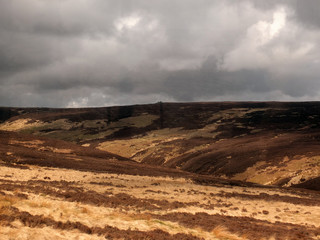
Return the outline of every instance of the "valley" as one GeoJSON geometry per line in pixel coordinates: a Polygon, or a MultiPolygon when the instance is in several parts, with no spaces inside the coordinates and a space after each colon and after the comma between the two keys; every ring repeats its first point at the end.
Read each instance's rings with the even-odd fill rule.
{"type": "Polygon", "coordinates": [[[0,108],[0,233],[1,239],[79,239],[267,239],[320,239],[320,140],[320,104],[316,102],[291,103],[279,102],[168,103],[159,102],[155,104],[96,108],[62,109],[36,108],[0,108]]]}

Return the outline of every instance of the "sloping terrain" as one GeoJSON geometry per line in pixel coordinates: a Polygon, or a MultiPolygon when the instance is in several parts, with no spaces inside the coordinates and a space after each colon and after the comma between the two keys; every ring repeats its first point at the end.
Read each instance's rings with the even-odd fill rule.
{"type": "Polygon", "coordinates": [[[59,140],[48,139],[25,134],[16,133],[12,132],[0,131],[1,136],[0,141],[0,152],[1,156],[0,163],[5,166],[21,168],[22,167],[29,164],[44,167],[57,167],[78,170],[96,172],[104,172],[124,174],[130,173],[131,174],[156,176],[177,175],[181,174],[182,172],[178,170],[137,163],[129,159],[110,153],[92,148],[85,147],[59,140]]]}
{"type": "Polygon", "coordinates": [[[12,132],[0,131],[0,239],[144,239],[212,239],[254,240],[259,239],[320,239],[320,192],[301,189],[268,187],[231,180],[225,180],[175,169],[159,167],[136,162],[107,152],[58,140],[12,132]]]}
{"type": "Polygon", "coordinates": [[[266,102],[222,103],[159,103],[155,104],[102,108],[75,109],[15,108],[0,108],[0,114],[2,122],[0,129],[25,133],[73,142],[82,145],[106,151],[142,163],[179,169],[194,173],[199,173],[222,178],[253,182],[267,185],[290,186],[295,186],[319,190],[320,162],[320,102],[290,103],[266,102]]]}

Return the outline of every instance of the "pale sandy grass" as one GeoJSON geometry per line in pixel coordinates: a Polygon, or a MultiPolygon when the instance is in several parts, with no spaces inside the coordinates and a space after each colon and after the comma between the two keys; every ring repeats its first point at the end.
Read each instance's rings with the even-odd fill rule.
{"type": "Polygon", "coordinates": [[[103,150],[126,157],[133,157],[135,158],[133,159],[139,162],[143,158],[140,156],[135,157],[134,156],[141,152],[152,149],[160,144],[161,144],[175,140],[184,138],[184,135],[177,137],[176,134],[181,132],[180,128],[175,129],[170,129],[171,133],[169,135],[169,129],[168,132],[164,129],[165,130],[157,130],[149,132],[146,136],[140,136],[137,138],[122,140],[107,141],[99,144],[98,149],[103,150]]]}
{"type": "Polygon", "coordinates": [[[99,144],[98,149],[104,150],[122,156],[127,157],[139,162],[147,156],[157,151],[165,143],[166,148],[170,148],[170,151],[161,152],[164,162],[168,161],[173,158],[180,156],[184,154],[198,151],[202,150],[208,147],[210,145],[206,144],[195,146],[187,151],[181,151],[180,147],[174,144],[169,143],[177,140],[188,139],[196,137],[205,137],[214,138],[220,132],[212,133],[213,130],[217,128],[217,124],[212,124],[204,127],[204,128],[196,130],[185,130],[181,128],[165,128],[165,129],[149,131],[146,136],[138,136],[134,138],[123,140],[118,140],[102,142],[99,144]]]}
{"type": "Polygon", "coordinates": [[[19,201],[19,198],[16,197],[11,194],[9,195],[0,195],[0,214],[3,210],[2,207],[11,206],[19,201]]]}
{"type": "Polygon", "coordinates": [[[0,227],[0,239],[5,240],[27,240],[25,239],[39,240],[89,240],[87,239],[94,240],[101,240],[105,239],[104,237],[92,234],[86,234],[81,232],[77,230],[62,230],[56,229],[49,227],[36,228],[32,228],[24,226],[21,222],[17,221],[13,224],[16,228],[8,227],[0,227]]]}
{"type": "Polygon", "coordinates": [[[0,124],[0,130],[15,131],[20,130],[25,128],[38,126],[42,123],[39,121],[32,122],[32,119],[28,119],[28,118],[26,119],[19,119],[11,122],[7,122],[0,124]]]}
{"type": "Polygon", "coordinates": [[[33,130],[35,131],[40,129],[44,127],[48,128],[53,127],[58,127],[64,130],[68,130],[75,125],[67,120],[68,119],[60,119],[50,122],[44,122],[39,120],[35,120],[35,121],[29,118],[22,118],[24,119],[20,119],[13,121],[8,121],[4,123],[0,124],[0,130],[12,131],[33,130]]]}
{"type": "Polygon", "coordinates": [[[44,143],[45,142],[40,140],[24,141],[15,140],[11,140],[10,139],[9,144],[18,145],[25,146],[23,147],[35,148],[44,143]]]}
{"type": "MultiPolygon", "coordinates": [[[[229,230],[224,226],[220,225],[216,227],[212,230],[212,232],[215,236],[216,237],[220,240],[250,240],[246,234],[239,235],[229,232],[229,230]]],[[[268,238],[264,238],[260,240],[274,240],[276,239],[272,236],[268,238]]],[[[282,240],[287,240],[287,238],[286,238],[282,240]]]]}
{"type": "Polygon", "coordinates": [[[12,175],[12,179],[11,177],[10,180],[26,181],[34,179],[40,180],[44,180],[44,177],[50,177],[50,181],[64,181],[71,182],[88,183],[92,181],[110,181],[116,184],[120,184],[125,183],[135,186],[136,184],[145,185],[146,183],[163,182],[173,183],[177,181],[177,184],[191,182],[191,180],[187,180],[183,178],[160,177],[136,176],[121,174],[101,173],[97,173],[81,171],[60,168],[42,167],[31,165],[25,165],[29,169],[25,169],[13,168],[4,166],[0,166],[0,179],[6,179],[5,175],[12,175]]]}
{"type": "Polygon", "coordinates": [[[280,166],[268,166],[266,161],[261,161],[257,163],[251,167],[247,168],[244,172],[236,174],[232,179],[252,182],[267,185],[278,184],[276,183],[283,179],[290,178],[290,181],[284,187],[289,187],[293,184],[297,184],[301,182],[301,179],[308,180],[320,176],[320,156],[314,156],[310,157],[302,156],[295,156],[292,160],[285,156],[280,163],[279,161],[280,166]],[[263,169],[260,168],[264,165],[263,169]],[[303,171],[300,170],[303,169],[303,171]]]}
{"type": "Polygon", "coordinates": [[[233,240],[250,240],[245,236],[239,236],[236,234],[230,233],[226,227],[224,226],[216,226],[212,231],[212,232],[216,237],[220,239],[233,240]]]}
{"type": "MultiPolygon", "coordinates": [[[[30,166],[30,169],[21,169],[5,167],[0,167],[0,178],[21,181],[27,181],[33,179],[37,179],[44,180],[44,177],[50,177],[51,181],[58,181],[62,180],[79,184],[86,190],[92,190],[104,194],[106,190],[114,194],[121,193],[125,193],[134,197],[144,199],[166,200],[170,202],[178,201],[184,203],[194,202],[195,206],[190,206],[169,210],[165,210],[153,211],[157,214],[162,215],[172,212],[185,212],[194,214],[198,212],[205,212],[209,214],[218,214],[237,217],[242,216],[251,217],[262,220],[266,220],[272,223],[277,221],[296,224],[320,226],[320,206],[305,206],[297,204],[292,204],[280,201],[270,201],[251,199],[243,199],[235,197],[228,198],[209,194],[218,194],[222,191],[228,193],[242,193],[256,195],[261,193],[274,194],[278,194],[282,196],[295,195],[282,193],[276,189],[262,189],[254,188],[206,186],[195,185],[191,181],[182,178],[176,179],[165,177],[158,177],[136,176],[86,172],[63,169],[47,168],[43,168],[30,166]],[[111,183],[112,186],[108,186],[92,184],[89,182],[102,182],[111,183]],[[192,189],[199,192],[189,194],[192,189]],[[200,203],[209,207],[199,207],[200,203]],[[12,176],[11,178],[5,178],[6,174],[12,176]],[[263,214],[263,210],[268,211],[268,214],[263,214]],[[222,204],[231,204],[227,207],[222,204]],[[151,190],[156,192],[149,192],[145,190],[151,190]],[[213,203],[213,209],[209,206],[213,203]]],[[[104,208],[59,201],[46,197],[36,196],[30,195],[30,199],[21,201],[18,206],[21,210],[33,212],[37,209],[40,214],[45,214],[49,216],[53,216],[56,220],[66,220],[71,218],[75,221],[83,221],[88,218],[84,223],[90,225],[90,222],[99,222],[99,218],[93,216],[99,216],[102,210],[105,216],[111,216],[115,210],[104,208]],[[59,209],[65,209],[60,217],[59,209]],[[29,206],[26,204],[29,200],[29,206]]],[[[118,220],[122,222],[121,218],[113,218],[114,226],[119,225],[118,220]]],[[[147,210],[142,213],[152,213],[147,210]]],[[[137,214],[134,210],[130,214],[137,214]]],[[[116,214],[120,209],[116,210],[116,214]]]]}
{"type": "Polygon", "coordinates": [[[91,205],[72,202],[68,202],[32,194],[29,194],[29,199],[20,201],[13,204],[12,206],[16,207],[21,211],[25,211],[35,215],[41,215],[45,217],[52,217],[55,221],[68,222],[66,221],[79,222],[89,227],[100,227],[111,226],[123,230],[128,230],[151,231],[156,229],[160,229],[171,234],[183,233],[205,238],[206,239],[212,239],[212,233],[204,231],[200,228],[190,228],[184,227],[174,222],[160,220],[151,217],[147,214],[141,214],[134,211],[123,212],[122,210],[115,208],[96,207],[91,205]]]}
{"type": "Polygon", "coordinates": [[[54,148],[52,147],[44,146],[46,147],[42,147],[38,148],[38,150],[43,151],[50,151],[56,153],[58,153],[69,154],[73,152],[71,149],[54,148]]]}
{"type": "Polygon", "coordinates": [[[11,140],[10,139],[9,144],[18,145],[30,148],[34,148],[40,151],[48,151],[57,153],[61,153],[68,154],[74,152],[70,149],[56,148],[48,146],[38,146],[44,144],[45,142],[40,140],[24,141],[15,140],[11,140]]]}

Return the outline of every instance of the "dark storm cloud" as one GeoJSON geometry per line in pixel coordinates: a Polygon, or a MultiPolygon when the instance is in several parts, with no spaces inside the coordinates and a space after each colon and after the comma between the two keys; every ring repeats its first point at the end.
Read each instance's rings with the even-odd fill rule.
{"type": "Polygon", "coordinates": [[[251,0],[255,7],[260,8],[266,10],[272,9],[280,5],[285,5],[292,8],[295,12],[295,16],[294,16],[297,20],[298,21],[310,27],[320,27],[320,17],[319,13],[320,9],[320,4],[318,0],[306,0],[302,1],[298,0],[267,0],[269,1],[261,0],[251,0]]]}
{"type": "Polygon", "coordinates": [[[269,1],[255,0],[238,1],[224,0],[179,0],[171,1],[121,0],[117,1],[97,0],[59,0],[55,1],[43,0],[0,0],[0,105],[21,106],[95,106],[119,104],[145,103],[159,101],[242,100],[315,100],[320,96],[319,76],[320,53],[319,49],[320,31],[319,4],[317,0],[298,1],[294,0],[269,1]]]}
{"type": "Polygon", "coordinates": [[[320,26],[320,14],[319,16],[320,8],[320,2],[316,0],[306,0],[302,1],[296,1],[295,8],[296,6],[296,15],[299,21],[301,21],[307,25],[317,27],[319,28],[320,26]]]}
{"type": "Polygon", "coordinates": [[[163,91],[167,91],[171,95],[175,95],[178,100],[185,101],[196,100],[198,96],[210,98],[210,96],[219,96],[229,94],[235,94],[238,92],[244,91],[263,92],[272,90],[267,84],[268,74],[266,71],[258,69],[256,70],[251,70],[243,69],[231,72],[225,71],[218,71],[215,65],[215,58],[209,57],[200,69],[196,70],[182,70],[169,73],[164,85],[167,86],[163,91]]]}

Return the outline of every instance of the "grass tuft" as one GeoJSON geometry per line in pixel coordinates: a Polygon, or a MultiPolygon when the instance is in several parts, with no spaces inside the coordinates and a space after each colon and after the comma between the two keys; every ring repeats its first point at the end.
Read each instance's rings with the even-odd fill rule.
{"type": "Polygon", "coordinates": [[[216,237],[222,240],[245,240],[249,239],[247,237],[243,235],[244,236],[239,236],[233,233],[229,232],[227,228],[223,226],[220,225],[216,227],[212,230],[212,232],[214,235],[216,237]]]}

